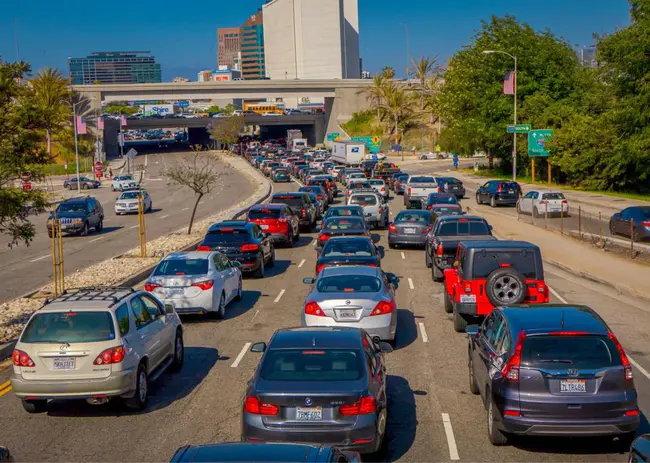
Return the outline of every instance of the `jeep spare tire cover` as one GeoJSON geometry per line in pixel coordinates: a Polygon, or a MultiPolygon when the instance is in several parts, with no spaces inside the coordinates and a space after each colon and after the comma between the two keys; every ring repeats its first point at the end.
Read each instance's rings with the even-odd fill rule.
{"type": "Polygon", "coordinates": [[[515,268],[498,268],[488,275],[486,286],[486,294],[489,300],[495,307],[521,303],[524,299],[526,295],[526,284],[522,275],[515,268]]]}

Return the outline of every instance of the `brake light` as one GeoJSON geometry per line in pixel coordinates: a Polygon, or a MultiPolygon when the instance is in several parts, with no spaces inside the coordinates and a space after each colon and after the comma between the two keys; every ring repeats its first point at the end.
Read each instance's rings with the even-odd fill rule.
{"type": "Polygon", "coordinates": [[[580,336],[589,335],[589,333],[581,331],[558,331],[554,332],[549,332],[548,335],[553,336],[580,336]]]}
{"type": "Polygon", "coordinates": [[[325,264],[321,264],[316,267],[316,272],[317,274],[327,266],[325,264]]]}
{"type": "Polygon", "coordinates": [[[304,208],[301,209],[301,214],[304,216],[306,216],[306,209],[304,208]]]}
{"type": "Polygon", "coordinates": [[[259,251],[259,245],[255,244],[245,244],[240,247],[240,252],[254,252],[259,251]]]}
{"type": "Polygon", "coordinates": [[[436,255],[439,256],[443,256],[444,248],[442,244],[443,243],[438,243],[436,249],[436,255]]]}
{"type": "Polygon", "coordinates": [[[431,210],[432,209],[432,205],[427,205],[426,208],[427,210],[431,210]]]}
{"type": "Polygon", "coordinates": [[[152,283],[146,283],[144,289],[145,287],[145,291],[150,292],[151,292],[156,288],[161,286],[160,284],[152,283]]]}
{"type": "Polygon", "coordinates": [[[411,190],[412,192],[411,187],[409,187],[407,193],[410,197],[411,194],[411,190]]]}
{"type": "Polygon", "coordinates": [[[568,204],[568,200],[567,199],[563,199],[565,200],[562,200],[562,204],[568,204]]]}
{"type": "Polygon", "coordinates": [[[521,412],[517,410],[504,410],[504,415],[506,416],[517,417],[521,416],[521,412]]]}
{"type": "Polygon", "coordinates": [[[389,232],[396,233],[397,231],[397,230],[394,224],[389,224],[389,232]]]}
{"type": "Polygon", "coordinates": [[[307,315],[321,316],[325,316],[325,314],[317,303],[312,301],[313,302],[309,302],[305,305],[304,312],[307,315]]]}
{"type": "Polygon", "coordinates": [[[512,381],[519,382],[519,371],[521,360],[521,353],[526,335],[523,331],[520,331],[518,335],[515,347],[515,351],[513,355],[507,362],[503,368],[502,373],[503,377],[512,381]]]}
{"type": "Polygon", "coordinates": [[[503,185],[501,184],[500,183],[496,191],[498,193],[502,192],[503,185]]]}
{"type": "Polygon", "coordinates": [[[422,233],[423,235],[427,235],[432,230],[432,226],[427,227],[429,228],[423,229],[422,233]]]}
{"type": "Polygon", "coordinates": [[[125,350],[123,346],[112,347],[101,352],[94,361],[93,364],[97,365],[116,364],[122,362],[125,356],[125,350]]]}
{"type": "Polygon", "coordinates": [[[442,191],[440,187],[438,187],[437,190],[438,193],[441,193],[442,191]]]}
{"type": "Polygon", "coordinates": [[[214,280],[206,280],[198,282],[192,284],[191,286],[200,288],[202,290],[208,290],[212,288],[214,284],[214,280]]]}
{"type": "Polygon", "coordinates": [[[631,365],[627,356],[622,346],[612,331],[608,331],[608,336],[610,340],[614,343],[619,353],[621,360],[621,362],[624,368],[624,374],[625,380],[629,381],[633,380],[633,375],[631,365]]]}
{"type": "Polygon", "coordinates": [[[351,416],[358,415],[376,413],[376,401],[374,397],[368,396],[363,396],[360,401],[352,404],[340,405],[339,410],[340,415],[345,416],[351,416]]]}
{"type": "Polygon", "coordinates": [[[643,226],[648,227],[650,227],[650,221],[644,221],[642,222],[643,226]]]}
{"type": "Polygon", "coordinates": [[[383,192],[385,192],[385,188],[383,186],[380,191],[383,192]]]}
{"type": "Polygon", "coordinates": [[[378,214],[381,215],[382,213],[382,209],[380,205],[378,208],[378,214]]]}
{"type": "Polygon", "coordinates": [[[371,312],[370,316],[383,315],[392,313],[396,309],[396,305],[394,301],[380,301],[372,312],[371,312]]]}
{"type": "Polygon", "coordinates": [[[210,246],[204,245],[199,245],[196,250],[199,251],[211,251],[211,250],[210,246]]]}
{"type": "Polygon", "coordinates": [[[271,404],[265,403],[260,403],[257,397],[251,396],[246,397],[244,407],[244,412],[252,414],[269,416],[273,416],[277,415],[279,411],[279,407],[271,404]]]}
{"type": "Polygon", "coordinates": [[[325,234],[321,234],[319,237],[319,241],[324,242],[328,240],[329,240],[330,236],[331,235],[325,234]]]}
{"type": "Polygon", "coordinates": [[[280,223],[284,224],[288,222],[289,221],[285,218],[281,218],[277,219],[277,222],[280,223]]]}
{"type": "Polygon", "coordinates": [[[639,410],[628,410],[625,412],[625,416],[630,417],[635,416],[639,416],[640,413],[639,410]]]}
{"type": "Polygon", "coordinates": [[[35,364],[28,354],[20,350],[17,349],[12,352],[13,365],[20,367],[34,367],[35,364]]]}

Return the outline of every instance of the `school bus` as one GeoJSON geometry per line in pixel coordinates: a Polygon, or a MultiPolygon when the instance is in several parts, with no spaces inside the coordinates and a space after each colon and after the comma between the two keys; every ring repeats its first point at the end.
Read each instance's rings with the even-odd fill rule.
{"type": "Polygon", "coordinates": [[[275,103],[248,103],[244,102],[244,111],[252,111],[258,114],[271,113],[277,114],[281,115],[283,113],[283,109],[279,105],[275,103]]]}

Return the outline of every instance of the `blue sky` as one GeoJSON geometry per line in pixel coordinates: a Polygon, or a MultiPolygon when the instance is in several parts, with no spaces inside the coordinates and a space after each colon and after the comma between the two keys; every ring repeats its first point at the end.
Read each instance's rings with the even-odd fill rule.
{"type": "MultiPolygon", "coordinates": [[[[83,1],[77,0],[36,0],[26,1],[6,0],[0,15],[0,57],[7,61],[16,60],[16,35],[20,58],[30,62],[35,70],[47,66],[56,67],[67,73],[66,58],[84,56],[93,51],[151,50],[161,64],[165,81],[180,75],[195,80],[197,71],[216,66],[216,27],[240,26],[263,2],[259,0],[214,0],[210,1],[144,0],[83,1]]],[[[361,54],[365,69],[375,72],[388,63],[395,67],[399,75],[403,75],[406,62],[405,29],[404,24],[408,24],[411,56],[438,55],[444,61],[468,41],[475,30],[480,27],[480,20],[495,15],[511,14],[539,29],[549,28],[556,34],[575,44],[584,45],[592,43],[592,34],[612,32],[629,24],[629,17],[627,0],[410,0],[399,2],[392,0],[359,0],[361,54]]]]}

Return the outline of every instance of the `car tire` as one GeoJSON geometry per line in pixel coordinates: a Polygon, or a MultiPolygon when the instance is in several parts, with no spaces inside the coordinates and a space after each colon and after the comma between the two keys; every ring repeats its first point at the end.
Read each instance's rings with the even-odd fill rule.
{"type": "Polygon", "coordinates": [[[151,212],[153,208],[153,203],[151,202],[148,209],[144,212],[146,213],[147,212],[151,212]]]}
{"type": "Polygon", "coordinates": [[[432,280],[436,282],[442,282],[444,279],[444,273],[434,264],[431,266],[432,270],[432,280]]]}
{"type": "Polygon", "coordinates": [[[101,233],[103,230],[103,219],[100,219],[98,223],[95,228],[96,233],[101,233]]]}
{"type": "Polygon", "coordinates": [[[470,356],[468,363],[469,390],[472,394],[477,395],[481,392],[480,391],[477,384],[474,372],[473,363],[473,361],[470,356]]]}
{"type": "Polygon", "coordinates": [[[638,243],[639,242],[641,241],[641,238],[638,230],[634,230],[633,236],[634,236],[633,240],[638,243]]]}
{"type": "Polygon", "coordinates": [[[290,230],[288,239],[285,245],[289,248],[293,248],[295,240],[292,230],[291,232],[290,230]]]}
{"type": "Polygon", "coordinates": [[[432,261],[431,259],[427,248],[425,244],[425,264],[427,268],[432,268],[432,261]]]}
{"type": "Polygon", "coordinates": [[[53,237],[53,232],[48,230],[48,237],[51,238],[53,237]]]}
{"type": "Polygon", "coordinates": [[[488,398],[487,415],[487,421],[488,437],[491,444],[495,446],[504,446],[507,442],[507,436],[502,432],[498,429],[494,414],[496,413],[496,406],[491,396],[488,398]]]}
{"type": "Polygon", "coordinates": [[[497,207],[496,201],[494,196],[491,196],[490,199],[490,207],[494,208],[497,207]]]}
{"type": "Polygon", "coordinates": [[[125,403],[127,407],[133,410],[140,411],[146,408],[148,401],[149,386],[146,366],[142,362],[138,367],[136,381],[136,389],[133,397],[126,400],[125,403]]]}
{"type": "Polygon", "coordinates": [[[615,229],[615,225],[611,220],[609,223],[609,227],[610,233],[612,236],[616,235],[615,229]]]}
{"type": "Polygon", "coordinates": [[[631,446],[636,437],[636,430],[631,432],[625,433],[617,436],[617,443],[619,448],[622,453],[626,453],[630,450],[630,446],[631,446]]]}
{"type": "Polygon", "coordinates": [[[450,295],[445,291],[443,296],[444,300],[444,309],[447,314],[453,313],[453,302],[450,295]]]}
{"type": "Polygon", "coordinates": [[[265,276],[265,266],[264,259],[262,259],[262,261],[259,267],[255,272],[255,277],[261,279],[263,279],[265,276]]]}
{"type": "Polygon", "coordinates": [[[540,214],[538,209],[537,206],[533,206],[532,213],[532,214],[535,218],[539,218],[543,215],[541,214],[540,214]]]}
{"type": "Polygon", "coordinates": [[[31,414],[42,413],[47,411],[47,400],[40,399],[36,400],[22,400],[22,405],[25,411],[31,414]]]}
{"type": "Polygon", "coordinates": [[[89,227],[87,222],[85,222],[83,227],[79,233],[80,236],[88,236],[89,232],[89,227]]]}
{"type": "Polygon", "coordinates": [[[486,295],[491,304],[496,307],[521,303],[526,296],[527,288],[524,277],[515,269],[511,267],[497,269],[488,275],[485,289],[486,295]],[[510,295],[508,300],[504,300],[505,294],[512,294],[516,288],[519,292],[515,295],[510,295]]]}
{"type": "Polygon", "coordinates": [[[476,195],[476,201],[477,205],[481,205],[482,203],[480,199],[480,197],[478,193],[476,195]]]}
{"type": "Polygon", "coordinates": [[[88,184],[84,183],[85,184],[82,184],[81,188],[85,190],[87,190],[89,188],[88,184]]]}
{"type": "Polygon", "coordinates": [[[111,191],[114,192],[116,191],[114,187],[112,185],[111,187],[111,191]]]}
{"type": "Polygon", "coordinates": [[[456,305],[454,303],[453,308],[453,320],[454,330],[459,333],[463,333],[468,325],[468,323],[464,316],[458,312],[456,305]]]}
{"type": "Polygon", "coordinates": [[[239,279],[238,286],[238,290],[233,300],[236,301],[240,301],[242,300],[243,290],[243,282],[241,276],[239,279]]]}
{"type": "Polygon", "coordinates": [[[226,309],[226,303],[225,294],[222,292],[220,296],[218,308],[216,312],[213,312],[216,319],[222,319],[225,317],[226,309]]]}
{"type": "Polygon", "coordinates": [[[173,360],[171,366],[172,371],[179,371],[182,369],[184,362],[184,346],[182,332],[180,329],[177,329],[174,345],[174,349],[173,360]]]}
{"type": "Polygon", "coordinates": [[[270,267],[274,267],[275,265],[275,257],[276,259],[275,252],[275,247],[272,247],[271,251],[271,255],[269,259],[268,266],[270,267]]]}

